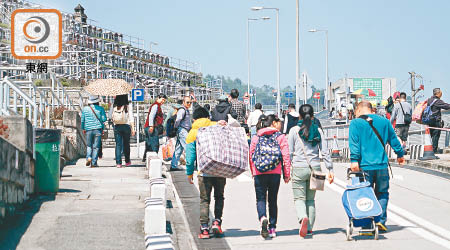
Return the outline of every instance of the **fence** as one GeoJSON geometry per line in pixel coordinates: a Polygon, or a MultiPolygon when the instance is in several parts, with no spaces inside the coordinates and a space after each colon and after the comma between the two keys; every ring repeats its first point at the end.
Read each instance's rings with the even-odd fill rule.
{"type": "MultiPolygon", "coordinates": [[[[348,147],[349,124],[345,124],[343,125],[338,125],[324,126],[323,129],[327,142],[328,148],[332,148],[334,138],[336,137],[337,142],[340,149],[348,147]]],[[[425,130],[426,132],[425,126],[414,122],[410,127],[408,141],[408,148],[410,144],[411,145],[424,145],[425,141],[425,130]]],[[[450,129],[443,128],[439,129],[446,133],[442,133],[439,141],[439,145],[441,148],[445,148],[449,147],[450,137],[450,129]]]]}

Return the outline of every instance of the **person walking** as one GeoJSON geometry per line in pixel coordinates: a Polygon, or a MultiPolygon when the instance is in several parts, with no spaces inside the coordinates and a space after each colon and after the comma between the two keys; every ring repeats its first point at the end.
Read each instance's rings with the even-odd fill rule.
{"type": "Polygon", "coordinates": [[[168,97],[164,94],[159,94],[155,102],[150,106],[146,121],[144,127],[145,136],[146,141],[146,145],[142,161],[145,162],[146,160],[146,152],[154,152],[159,153],[159,137],[163,135],[164,129],[163,125],[164,121],[164,115],[161,107],[166,101],[168,97]]]}
{"type": "Polygon", "coordinates": [[[253,137],[257,132],[256,126],[260,118],[262,114],[263,116],[262,108],[262,104],[260,103],[256,103],[254,107],[255,107],[255,110],[251,112],[248,118],[247,122],[248,126],[250,129],[250,136],[253,137]]]}
{"type": "Polygon", "coordinates": [[[114,125],[115,148],[115,152],[116,168],[123,168],[122,161],[122,153],[125,158],[125,166],[131,166],[130,153],[130,137],[135,135],[133,111],[132,107],[128,100],[128,95],[117,95],[114,101],[111,117],[114,125]]]}
{"type": "Polygon", "coordinates": [[[406,93],[402,92],[399,97],[399,102],[395,103],[393,108],[390,120],[391,124],[395,124],[395,131],[397,135],[400,139],[403,147],[406,148],[406,144],[407,142],[409,129],[412,119],[412,108],[410,104],[406,101],[406,97],[407,97],[406,93]]]}
{"type": "Polygon", "coordinates": [[[405,163],[404,157],[404,151],[389,120],[378,115],[372,113],[372,105],[367,101],[363,101],[358,104],[356,111],[356,115],[357,119],[352,120],[349,127],[349,143],[350,151],[351,171],[356,172],[362,171],[367,174],[367,178],[374,190],[377,198],[382,208],[382,212],[380,220],[377,224],[380,231],[385,232],[387,231],[386,223],[387,219],[387,209],[389,198],[389,181],[390,179],[388,167],[388,157],[385,151],[385,144],[389,143],[394,151],[397,155],[397,161],[400,165],[405,163]]]}
{"type": "MultiPolygon", "coordinates": [[[[441,100],[443,94],[440,88],[437,88],[433,89],[433,94],[434,95],[427,100],[427,105],[432,107],[431,108],[432,114],[430,123],[428,124],[430,127],[434,127],[441,128],[444,126],[442,119],[441,111],[442,109],[446,110],[450,110],[450,104],[446,103],[445,102],[441,100]]],[[[438,153],[439,140],[440,138],[441,130],[435,129],[430,129],[430,132],[432,140],[433,149],[434,153],[438,153]]]]}
{"type": "MultiPolygon", "coordinates": [[[[200,194],[200,234],[197,236],[201,239],[205,239],[210,238],[210,228],[216,237],[223,237],[223,232],[221,227],[222,221],[222,217],[224,205],[224,190],[226,182],[226,178],[213,176],[199,172],[198,177],[198,183],[200,194]],[[214,189],[214,197],[215,201],[214,208],[214,218],[211,227],[209,225],[209,211],[211,199],[211,194],[214,189]]],[[[186,173],[189,183],[194,184],[193,179],[193,174],[196,167],[196,161],[197,157],[196,144],[198,129],[204,127],[212,126],[217,124],[209,119],[209,113],[204,107],[200,107],[195,109],[192,116],[194,121],[186,139],[186,173]]]]}
{"type": "Polygon", "coordinates": [[[236,89],[232,89],[230,93],[230,103],[232,107],[232,109],[236,114],[237,118],[236,119],[241,125],[244,124],[245,124],[246,114],[246,106],[243,102],[238,100],[239,95],[239,91],[236,89]]]}
{"type": "Polygon", "coordinates": [[[230,115],[235,119],[237,118],[237,114],[235,112],[232,108],[231,104],[228,101],[228,97],[224,95],[222,95],[218,100],[219,103],[216,105],[211,114],[211,120],[216,122],[219,121],[223,120],[227,122],[228,122],[228,115],[230,115]]]}
{"type": "Polygon", "coordinates": [[[316,191],[310,189],[310,179],[312,171],[321,171],[319,152],[321,153],[323,160],[328,171],[328,177],[330,184],[334,181],[333,165],[330,153],[327,147],[324,134],[322,130],[314,120],[314,111],[312,106],[308,104],[304,104],[299,109],[299,120],[297,125],[290,130],[288,138],[289,149],[292,161],[292,186],[295,204],[298,220],[300,224],[299,233],[300,237],[304,237],[307,235],[312,235],[312,231],[315,221],[316,216],[315,207],[315,195],[316,191]]]}
{"type": "Polygon", "coordinates": [[[289,134],[290,129],[298,124],[299,116],[298,112],[296,112],[295,108],[295,104],[292,104],[292,103],[288,105],[289,112],[285,117],[283,132],[285,134],[289,134]]]}
{"type": "Polygon", "coordinates": [[[186,139],[187,135],[190,130],[192,125],[191,121],[191,117],[189,109],[192,105],[192,101],[190,97],[185,96],[183,100],[183,105],[177,112],[176,120],[174,126],[177,130],[176,142],[175,149],[171,163],[170,171],[179,171],[178,164],[181,156],[186,146],[186,139]]]}
{"type": "Polygon", "coordinates": [[[97,167],[98,155],[100,149],[101,143],[101,138],[104,128],[104,124],[107,120],[106,114],[104,108],[99,105],[100,101],[99,96],[91,95],[88,101],[88,106],[83,107],[82,111],[81,120],[81,128],[86,136],[87,151],[86,156],[86,166],[97,167]]]}
{"type": "Polygon", "coordinates": [[[260,116],[257,127],[257,135],[252,137],[250,148],[250,166],[251,172],[254,178],[254,182],[257,204],[258,219],[261,224],[261,236],[264,238],[270,237],[275,239],[276,235],[277,216],[278,214],[277,200],[281,176],[283,172],[283,179],[286,184],[290,181],[291,162],[290,159],[288,142],[286,136],[279,131],[281,127],[281,121],[275,114],[266,116],[264,115],[260,116]],[[269,221],[266,212],[267,200],[269,209],[269,221]]]}

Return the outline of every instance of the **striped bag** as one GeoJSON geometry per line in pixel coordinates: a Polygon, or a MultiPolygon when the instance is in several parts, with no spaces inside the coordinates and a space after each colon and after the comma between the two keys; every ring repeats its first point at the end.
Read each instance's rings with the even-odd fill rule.
{"type": "Polygon", "coordinates": [[[234,178],[236,177],[248,169],[249,146],[244,128],[239,127],[224,126],[217,125],[201,128],[199,128],[197,136],[197,160],[198,170],[205,174],[217,177],[234,178]]]}

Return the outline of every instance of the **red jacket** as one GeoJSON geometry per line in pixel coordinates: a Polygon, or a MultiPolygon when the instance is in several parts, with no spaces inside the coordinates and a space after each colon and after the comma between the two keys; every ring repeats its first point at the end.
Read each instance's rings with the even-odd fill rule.
{"type": "Polygon", "coordinates": [[[250,168],[253,176],[257,175],[266,174],[282,174],[282,169],[283,167],[284,177],[290,177],[291,165],[289,147],[286,135],[282,134],[276,138],[280,146],[282,155],[282,160],[277,167],[273,170],[262,173],[258,171],[254,164],[252,160],[252,156],[254,153],[260,136],[265,135],[270,135],[276,132],[280,132],[277,129],[269,127],[270,128],[264,128],[259,130],[257,134],[252,138],[250,148],[250,155],[249,159],[250,163],[250,168]]]}
{"type": "Polygon", "coordinates": [[[150,107],[148,113],[145,125],[144,124],[144,128],[150,127],[149,126],[149,117],[152,109],[154,105],[158,105],[157,112],[155,117],[154,126],[162,125],[164,121],[164,116],[162,111],[161,104],[156,102],[154,102],[150,107]]]}

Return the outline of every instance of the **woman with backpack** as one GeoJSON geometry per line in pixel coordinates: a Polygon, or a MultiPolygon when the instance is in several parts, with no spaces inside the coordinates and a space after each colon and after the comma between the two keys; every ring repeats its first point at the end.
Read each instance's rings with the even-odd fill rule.
{"type": "Polygon", "coordinates": [[[117,168],[122,168],[122,151],[125,157],[125,162],[126,166],[131,166],[130,153],[130,137],[135,135],[134,122],[133,112],[132,107],[128,100],[128,95],[117,95],[114,101],[112,113],[112,119],[114,126],[114,133],[116,146],[115,147],[115,156],[116,164],[117,168]]]}
{"type": "Polygon", "coordinates": [[[312,171],[317,172],[321,171],[319,152],[321,152],[326,168],[329,170],[328,177],[331,184],[334,178],[332,161],[325,139],[323,131],[314,121],[314,111],[312,106],[306,103],[300,107],[299,111],[300,119],[297,125],[290,130],[288,138],[289,148],[292,161],[292,184],[294,199],[298,220],[300,224],[299,235],[304,238],[307,234],[312,236],[312,230],[315,220],[315,190],[311,190],[310,181],[312,171]]]}
{"type": "Polygon", "coordinates": [[[269,237],[273,238],[276,237],[277,209],[277,197],[280,184],[281,174],[283,173],[284,182],[288,183],[290,179],[290,165],[291,167],[288,143],[286,136],[280,133],[281,125],[281,121],[277,116],[272,114],[267,116],[261,115],[257,124],[257,135],[253,136],[250,147],[250,168],[253,176],[256,195],[258,218],[261,224],[261,236],[265,238],[269,237]],[[268,200],[269,214],[269,220],[267,219],[266,208],[266,200],[268,200]]]}

